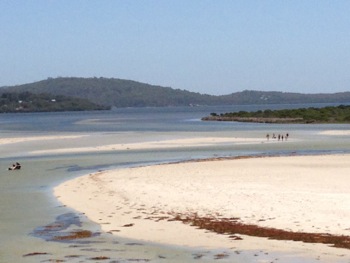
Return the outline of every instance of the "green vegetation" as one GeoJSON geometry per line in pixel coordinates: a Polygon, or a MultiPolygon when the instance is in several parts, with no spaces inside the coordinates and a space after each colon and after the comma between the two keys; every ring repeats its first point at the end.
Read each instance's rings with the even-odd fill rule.
{"type": "Polygon", "coordinates": [[[86,99],[94,103],[111,107],[156,107],[179,106],[187,106],[191,104],[207,105],[205,104],[216,96],[204,95],[183,90],[177,90],[167,87],[161,87],[128,80],[99,78],[59,78],[53,79],[51,78],[46,80],[24,85],[3,88],[2,90],[20,92],[28,91],[36,94],[45,93],[55,95],[62,95],[70,97],[86,99]]]}
{"type": "Polygon", "coordinates": [[[268,110],[252,112],[243,111],[220,114],[213,113],[208,117],[203,118],[202,120],[230,121],[254,122],[271,123],[350,123],[350,106],[341,105],[336,107],[312,108],[314,107],[308,108],[291,109],[279,110],[268,110]]]}
{"type": "Polygon", "coordinates": [[[47,94],[33,94],[29,92],[24,92],[20,93],[3,93],[0,97],[0,113],[21,112],[39,112],[62,111],[72,111],[95,110],[105,110],[110,108],[103,106],[99,106],[95,104],[83,99],[71,98],[64,96],[59,95],[55,96],[47,94]]]}
{"type": "Polygon", "coordinates": [[[203,105],[226,105],[281,104],[312,103],[346,103],[350,102],[350,92],[346,92],[330,94],[307,94],[276,92],[248,91],[237,92],[228,95],[216,96],[191,92],[184,90],[170,88],[147,84],[134,81],[111,78],[78,78],[72,77],[66,78],[61,77],[57,78],[51,78],[33,83],[9,87],[4,87],[0,88],[0,94],[6,92],[28,92],[36,94],[43,94],[60,95],[88,100],[96,104],[112,107],[157,107],[203,105]]]}

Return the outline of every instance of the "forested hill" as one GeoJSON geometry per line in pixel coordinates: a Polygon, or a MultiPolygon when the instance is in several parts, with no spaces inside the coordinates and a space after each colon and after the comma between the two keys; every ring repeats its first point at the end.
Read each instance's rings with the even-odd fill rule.
{"type": "Polygon", "coordinates": [[[43,93],[57,95],[86,99],[96,104],[100,105],[120,107],[150,107],[173,106],[204,105],[231,105],[254,104],[277,104],[300,103],[345,103],[350,102],[350,92],[337,93],[331,94],[309,94],[274,92],[248,91],[237,92],[228,95],[216,96],[191,92],[184,90],[170,88],[147,84],[129,80],[101,78],[73,78],[75,77],[61,78],[51,78],[41,81],[33,83],[15,86],[0,88],[0,94],[6,92],[29,92],[37,94],[43,93]]]}
{"type": "Polygon", "coordinates": [[[43,81],[18,86],[6,87],[7,92],[20,92],[29,91],[32,93],[47,93],[55,95],[62,95],[72,97],[87,99],[94,103],[100,105],[120,107],[150,107],[173,106],[178,106],[194,104],[199,104],[203,105],[210,104],[215,104],[216,97],[182,90],[177,90],[167,87],[156,86],[129,80],[100,78],[51,78],[43,81]]]}

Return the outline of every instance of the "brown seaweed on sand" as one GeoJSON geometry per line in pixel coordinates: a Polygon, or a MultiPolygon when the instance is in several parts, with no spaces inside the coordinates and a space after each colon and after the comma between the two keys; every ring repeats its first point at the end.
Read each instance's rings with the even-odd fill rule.
{"type": "Polygon", "coordinates": [[[58,216],[54,222],[49,224],[45,226],[41,226],[36,228],[31,235],[45,239],[47,241],[69,242],[75,240],[93,237],[99,235],[99,233],[94,233],[88,230],[80,229],[71,230],[67,231],[70,226],[75,225],[80,228],[82,225],[77,215],[73,213],[68,213],[58,216]]]}
{"type": "Polygon", "coordinates": [[[236,234],[267,238],[277,240],[298,241],[308,243],[318,243],[327,244],[334,247],[350,249],[350,236],[338,235],[334,235],[326,233],[318,233],[296,232],[266,227],[250,224],[245,224],[241,222],[236,218],[231,219],[227,218],[201,217],[196,214],[188,215],[176,214],[173,220],[182,221],[182,222],[193,226],[220,234],[224,234],[229,235],[238,241],[236,234]]]}
{"type": "Polygon", "coordinates": [[[48,255],[48,253],[42,252],[33,252],[31,253],[30,253],[23,255],[23,257],[36,256],[44,255],[48,255]]]}
{"type": "Polygon", "coordinates": [[[55,236],[54,235],[53,240],[72,240],[77,239],[88,238],[93,236],[93,234],[91,231],[85,230],[75,230],[73,231],[67,232],[59,236],[55,236]]]}

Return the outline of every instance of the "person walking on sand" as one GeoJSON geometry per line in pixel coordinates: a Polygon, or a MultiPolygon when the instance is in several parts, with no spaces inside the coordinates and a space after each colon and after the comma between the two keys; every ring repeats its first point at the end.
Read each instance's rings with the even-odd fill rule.
{"type": "Polygon", "coordinates": [[[270,135],[268,134],[266,136],[268,142],[269,140],[270,135]]]}

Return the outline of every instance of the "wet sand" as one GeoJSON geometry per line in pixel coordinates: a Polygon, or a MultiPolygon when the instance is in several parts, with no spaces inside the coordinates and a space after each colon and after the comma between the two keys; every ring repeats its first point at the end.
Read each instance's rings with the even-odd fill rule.
{"type": "Polygon", "coordinates": [[[326,155],[322,156],[299,156],[216,160],[201,162],[190,162],[142,167],[100,172],[77,178],[62,184],[55,188],[55,194],[60,201],[69,206],[84,213],[91,219],[100,224],[105,231],[124,237],[165,244],[209,248],[223,248],[249,250],[254,249],[268,249],[272,251],[285,251],[316,258],[321,256],[335,261],[339,258],[350,258],[350,249],[336,248],[326,244],[297,242],[289,240],[276,240],[240,234],[224,233],[196,226],[194,220],[186,222],[186,218],[206,218],[210,221],[228,221],[262,228],[283,230],[287,232],[340,236],[350,237],[350,187],[350,175],[350,155],[326,155]]]}

